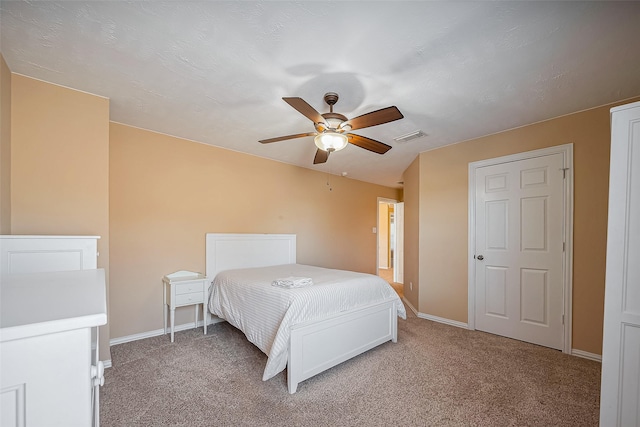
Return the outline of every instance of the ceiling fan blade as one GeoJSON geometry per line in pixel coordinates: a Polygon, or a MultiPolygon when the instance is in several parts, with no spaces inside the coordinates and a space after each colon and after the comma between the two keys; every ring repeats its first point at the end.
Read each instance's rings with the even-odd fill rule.
{"type": "Polygon", "coordinates": [[[317,164],[324,163],[328,160],[329,154],[329,153],[330,152],[319,149],[317,149],[314,159],[313,164],[317,164]]]}
{"type": "Polygon", "coordinates": [[[284,140],[292,139],[309,136],[314,136],[318,133],[314,132],[307,132],[309,133],[304,133],[298,134],[279,137],[269,139],[261,140],[259,142],[264,144],[281,141],[284,140]]]}
{"type": "Polygon", "coordinates": [[[393,147],[378,141],[362,136],[354,134],[347,134],[348,139],[349,143],[356,145],[360,147],[379,154],[384,154],[393,147]]]}
{"type": "Polygon", "coordinates": [[[378,110],[356,117],[345,122],[342,126],[350,125],[352,130],[365,128],[382,124],[401,119],[404,117],[397,107],[393,106],[378,110]]]}
{"type": "Polygon", "coordinates": [[[315,123],[324,123],[325,121],[321,114],[317,111],[305,101],[301,98],[297,97],[283,97],[282,99],[299,112],[311,120],[315,123]]]}

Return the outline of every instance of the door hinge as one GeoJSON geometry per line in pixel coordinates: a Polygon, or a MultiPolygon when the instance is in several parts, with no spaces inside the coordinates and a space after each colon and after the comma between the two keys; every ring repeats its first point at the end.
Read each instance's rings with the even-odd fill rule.
{"type": "Polygon", "coordinates": [[[564,326],[565,322],[565,316],[563,313],[562,318],[562,323],[564,326]]]}
{"type": "Polygon", "coordinates": [[[570,169],[568,168],[563,168],[559,169],[562,170],[563,174],[563,179],[566,179],[566,172],[570,169]]]}
{"type": "Polygon", "coordinates": [[[562,251],[565,252],[566,247],[566,243],[564,242],[563,241],[562,247],[562,251]]]}

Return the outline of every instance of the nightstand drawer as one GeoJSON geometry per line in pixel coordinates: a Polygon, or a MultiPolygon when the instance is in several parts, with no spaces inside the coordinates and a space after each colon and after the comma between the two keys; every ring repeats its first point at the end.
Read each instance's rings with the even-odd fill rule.
{"type": "Polygon", "coordinates": [[[195,304],[202,303],[204,302],[204,294],[201,289],[199,292],[189,293],[177,295],[175,299],[176,306],[195,304]]]}
{"type": "Polygon", "coordinates": [[[176,295],[192,293],[197,292],[203,292],[203,284],[202,280],[197,282],[181,283],[175,284],[175,293],[176,295]]]}

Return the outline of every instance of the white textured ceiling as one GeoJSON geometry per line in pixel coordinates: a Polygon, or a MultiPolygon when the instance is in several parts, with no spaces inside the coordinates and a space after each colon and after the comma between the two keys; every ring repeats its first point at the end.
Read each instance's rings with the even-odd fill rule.
{"type": "Polygon", "coordinates": [[[346,172],[350,178],[396,187],[404,171],[419,152],[640,95],[640,2],[320,2],[120,1],[18,2],[2,0],[0,8],[1,50],[11,71],[110,98],[110,118],[114,121],[335,174],[346,172]],[[315,130],[312,123],[280,98],[299,95],[320,112],[328,112],[322,96],[332,90],[341,96],[334,110],[350,117],[395,104],[404,115],[405,119],[355,132],[393,146],[384,156],[352,146],[331,155],[327,164],[312,166],[315,149],[311,136],[264,145],[257,140],[315,130]],[[422,129],[428,136],[400,145],[392,138],[422,129]]]}

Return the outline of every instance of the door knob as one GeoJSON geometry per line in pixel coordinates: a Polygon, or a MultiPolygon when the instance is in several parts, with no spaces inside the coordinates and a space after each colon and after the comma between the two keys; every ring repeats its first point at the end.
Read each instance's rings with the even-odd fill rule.
{"type": "Polygon", "coordinates": [[[483,255],[479,255],[478,254],[477,259],[482,261],[484,259],[483,255]]]}

